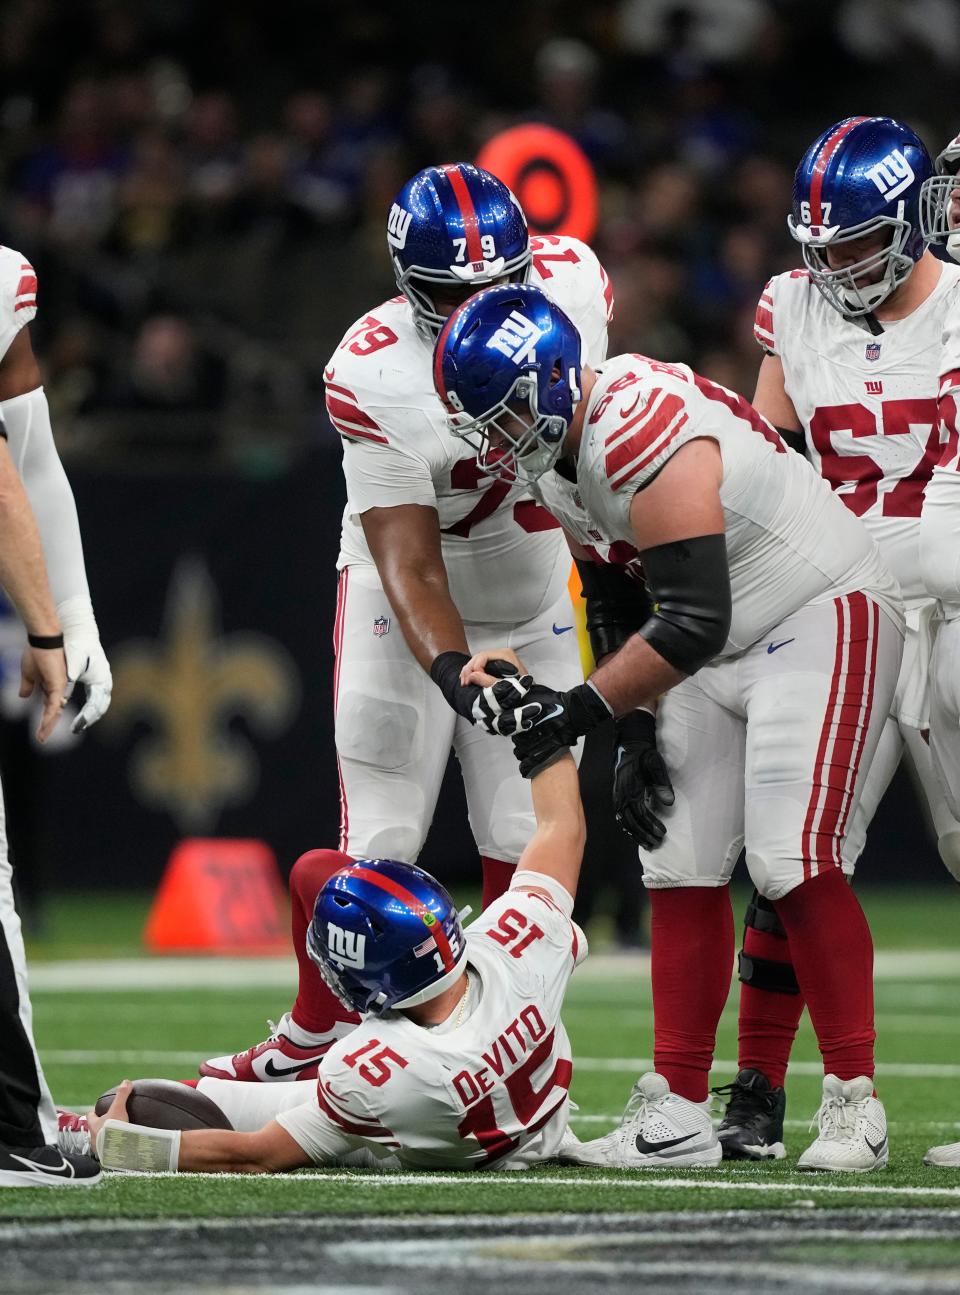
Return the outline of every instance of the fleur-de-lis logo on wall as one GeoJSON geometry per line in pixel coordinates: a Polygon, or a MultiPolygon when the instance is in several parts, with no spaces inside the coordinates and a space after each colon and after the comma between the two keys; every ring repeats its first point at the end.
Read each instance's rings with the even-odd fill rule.
{"type": "Polygon", "coordinates": [[[152,731],[134,746],[130,764],[130,780],[137,797],[145,803],[168,811],[184,832],[202,832],[213,828],[224,806],[247,800],[258,780],[258,759],[247,738],[227,728],[230,718],[241,715],[260,737],[275,737],[287,728],[297,712],[300,692],[298,673],[291,656],[274,640],[253,632],[221,634],[217,593],[202,559],[183,559],[174,571],[167,597],[162,634],[158,640],[136,640],[121,645],[111,653],[114,681],[113,703],[106,719],[117,733],[143,720],[152,731]]]}

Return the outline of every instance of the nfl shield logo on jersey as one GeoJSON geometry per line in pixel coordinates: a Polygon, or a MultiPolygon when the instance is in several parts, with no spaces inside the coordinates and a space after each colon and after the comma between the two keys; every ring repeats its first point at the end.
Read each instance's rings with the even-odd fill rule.
{"type": "Polygon", "coordinates": [[[385,616],[379,616],[374,619],[373,626],[373,632],[375,637],[382,637],[388,633],[390,629],[390,618],[385,616]]]}
{"type": "Polygon", "coordinates": [[[869,361],[875,361],[880,357],[881,345],[879,342],[871,342],[866,344],[865,351],[865,358],[869,361]]]}

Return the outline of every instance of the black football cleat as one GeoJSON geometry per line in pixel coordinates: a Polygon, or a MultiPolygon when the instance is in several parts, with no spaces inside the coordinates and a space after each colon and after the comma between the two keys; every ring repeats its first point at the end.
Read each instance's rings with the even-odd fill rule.
{"type": "Polygon", "coordinates": [[[101,1165],[89,1156],[61,1151],[57,1146],[43,1145],[27,1148],[10,1147],[0,1144],[0,1188],[13,1187],[89,1187],[97,1185],[102,1179],[101,1165]]]}
{"type": "Polygon", "coordinates": [[[753,1160],[780,1159],[786,1155],[783,1139],[783,1125],[785,1110],[785,1093],[783,1088],[774,1088],[762,1072],[750,1068],[739,1072],[733,1083],[711,1090],[727,1100],[726,1110],[717,1132],[725,1160],[753,1160]]]}

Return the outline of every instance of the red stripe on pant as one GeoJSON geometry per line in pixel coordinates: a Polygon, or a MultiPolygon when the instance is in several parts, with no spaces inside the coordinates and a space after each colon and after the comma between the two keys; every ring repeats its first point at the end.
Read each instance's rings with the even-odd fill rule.
{"type": "MultiPolygon", "coordinates": [[[[344,627],[349,568],[345,568],[340,572],[337,591],[337,599],[333,639],[333,646],[335,658],[333,686],[334,718],[336,722],[339,694],[340,673],[342,658],[344,627]]],[[[337,758],[337,765],[339,789],[340,819],[339,848],[346,851],[348,844],[349,816],[346,792],[341,764],[338,751],[337,758]]]]}
{"type": "Polygon", "coordinates": [[[333,874],[352,863],[352,859],[340,851],[316,849],[305,853],[296,861],[290,874],[289,883],[292,911],[292,937],[299,970],[298,994],[292,1010],[293,1019],[298,1026],[311,1033],[324,1034],[338,1022],[359,1023],[359,1016],[345,1008],[328,988],[306,951],[306,932],[312,917],[317,896],[325,883],[333,874]]]}
{"type": "Polygon", "coordinates": [[[840,839],[848,816],[872,705],[876,655],[877,607],[860,592],[834,599],[837,618],[837,640],[832,681],[813,772],[811,793],[801,839],[804,879],[820,873],[821,866],[840,866],[840,839]]]}

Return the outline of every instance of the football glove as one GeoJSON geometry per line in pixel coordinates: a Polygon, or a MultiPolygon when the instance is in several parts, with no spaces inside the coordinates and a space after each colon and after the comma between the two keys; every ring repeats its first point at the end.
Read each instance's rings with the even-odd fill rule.
{"type": "Polygon", "coordinates": [[[613,798],[615,817],[620,827],[641,846],[649,850],[657,849],[666,835],[666,828],[656,812],[674,805],[675,794],[664,762],[656,746],[656,719],[646,710],[637,710],[617,720],[617,740],[613,784],[613,798]]]}
{"type": "Polygon", "coordinates": [[[112,689],[112,676],[109,664],[100,642],[98,629],[89,598],[81,595],[66,599],[58,605],[57,610],[63,634],[68,677],[67,696],[71,695],[77,683],[84,684],[85,703],[70,728],[73,733],[79,734],[103,717],[110,705],[112,689]]]}

